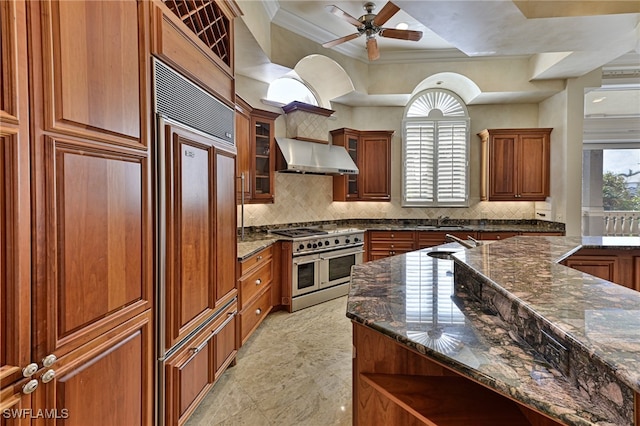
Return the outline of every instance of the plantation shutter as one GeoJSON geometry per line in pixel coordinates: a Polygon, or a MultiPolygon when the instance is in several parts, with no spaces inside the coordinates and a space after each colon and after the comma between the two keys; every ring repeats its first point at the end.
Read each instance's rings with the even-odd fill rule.
{"type": "Polygon", "coordinates": [[[404,129],[403,206],[468,206],[468,130],[469,124],[463,104],[450,94],[442,91],[432,92],[420,96],[411,104],[406,116],[404,129]],[[430,113],[437,110],[436,118],[432,119],[430,113]]]}

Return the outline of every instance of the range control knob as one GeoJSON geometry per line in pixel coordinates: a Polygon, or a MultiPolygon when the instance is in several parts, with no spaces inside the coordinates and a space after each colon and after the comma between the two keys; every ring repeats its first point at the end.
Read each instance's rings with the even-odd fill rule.
{"type": "Polygon", "coordinates": [[[360,241],[359,238],[355,237],[357,238],[354,238],[354,242],[359,242],[360,241]]]}
{"type": "Polygon", "coordinates": [[[350,239],[346,238],[348,239],[345,239],[345,243],[348,243],[346,244],[350,243],[350,239]]]}
{"type": "Polygon", "coordinates": [[[313,245],[313,248],[317,248],[318,246],[315,242],[313,245]]]}
{"type": "Polygon", "coordinates": [[[303,248],[305,247],[304,244],[300,244],[299,246],[299,250],[305,249],[303,248]]]}
{"type": "Polygon", "coordinates": [[[325,241],[324,244],[326,246],[330,245],[330,242],[329,241],[325,241]]]}
{"type": "Polygon", "coordinates": [[[308,247],[309,249],[312,247],[311,243],[308,243],[307,245],[307,249],[308,247]]]}
{"type": "Polygon", "coordinates": [[[334,243],[337,244],[339,244],[339,239],[335,239],[334,243]]]}

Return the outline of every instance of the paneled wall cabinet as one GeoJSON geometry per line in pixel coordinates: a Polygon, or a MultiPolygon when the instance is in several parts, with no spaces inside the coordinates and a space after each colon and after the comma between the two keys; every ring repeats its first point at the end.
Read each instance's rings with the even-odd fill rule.
{"type": "Polygon", "coordinates": [[[550,128],[536,128],[534,129],[487,129],[479,133],[482,143],[481,166],[481,200],[496,201],[544,201],[549,194],[550,166],[550,128]]]}
{"type": "Polygon", "coordinates": [[[275,173],[275,120],[280,114],[264,110],[254,109],[247,103],[240,98],[236,96],[236,141],[238,152],[238,160],[236,168],[236,174],[239,179],[238,190],[238,202],[242,202],[242,191],[244,186],[244,202],[249,204],[268,203],[274,203],[275,173]]]}
{"type": "Polygon", "coordinates": [[[394,131],[363,131],[344,128],[330,131],[332,138],[332,144],[345,147],[359,169],[359,175],[346,175],[334,176],[333,185],[333,201],[391,201],[391,139],[394,131]]]}
{"type": "MultiPolygon", "coordinates": [[[[155,125],[152,108],[151,51],[167,62],[232,107],[233,103],[233,52],[227,51],[227,60],[216,53],[201,62],[205,44],[162,1],[36,1],[11,0],[0,2],[0,205],[0,403],[1,426],[62,422],[71,426],[93,424],[128,425],[178,424],[184,420],[204,380],[211,384],[235,358],[236,340],[235,313],[235,154],[214,152],[207,177],[219,189],[210,192],[213,221],[206,222],[215,240],[208,240],[208,251],[220,247],[209,270],[209,295],[220,315],[203,325],[210,333],[189,335],[189,348],[203,348],[203,354],[190,358],[194,350],[177,351],[168,366],[176,387],[166,390],[176,397],[170,409],[178,422],[155,416],[156,407],[157,331],[154,310],[157,306],[154,271],[155,195],[155,125]]],[[[233,46],[231,20],[238,11],[233,1],[206,1],[174,3],[179,8],[200,4],[207,12],[215,5],[226,19],[228,47],[233,46]]],[[[184,271],[200,278],[198,269],[188,264],[184,271]]],[[[192,306],[182,306],[184,318],[190,319],[192,306]]],[[[185,258],[192,247],[177,245],[185,258]]],[[[192,221],[185,235],[198,226],[192,221]]]]}
{"type": "Polygon", "coordinates": [[[273,246],[264,249],[245,260],[240,263],[237,269],[239,274],[238,283],[240,307],[240,330],[239,335],[240,345],[244,344],[250,336],[262,322],[272,308],[271,298],[272,284],[274,273],[273,250],[273,246]]]}
{"type": "Polygon", "coordinates": [[[567,266],[589,274],[624,286],[640,292],[640,250],[588,249],[583,248],[563,261],[562,263],[567,266]]]}

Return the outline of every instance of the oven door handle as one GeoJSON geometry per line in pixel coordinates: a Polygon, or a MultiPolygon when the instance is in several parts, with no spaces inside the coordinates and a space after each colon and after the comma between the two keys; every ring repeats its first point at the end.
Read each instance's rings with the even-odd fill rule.
{"type": "Polygon", "coordinates": [[[353,251],[343,252],[329,257],[325,257],[321,256],[320,259],[321,260],[330,260],[332,259],[350,255],[353,254],[360,254],[365,252],[364,250],[360,250],[358,251],[353,251]]]}

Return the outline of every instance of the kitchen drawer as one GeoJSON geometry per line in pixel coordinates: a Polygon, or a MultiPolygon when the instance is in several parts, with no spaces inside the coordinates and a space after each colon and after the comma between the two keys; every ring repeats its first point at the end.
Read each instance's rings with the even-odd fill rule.
{"type": "Polygon", "coordinates": [[[250,302],[252,298],[271,283],[273,262],[272,262],[270,257],[269,260],[246,275],[245,275],[239,280],[240,310],[244,309],[246,304],[250,302]]]}
{"type": "Polygon", "coordinates": [[[168,358],[164,365],[165,377],[165,425],[174,426],[184,423],[211,388],[215,381],[224,370],[235,358],[237,350],[235,341],[237,312],[237,305],[233,303],[187,342],[184,346],[168,358]]]}
{"type": "Polygon", "coordinates": [[[372,240],[370,244],[370,251],[377,251],[410,251],[414,250],[414,241],[378,241],[372,240]]]}
{"type": "Polygon", "coordinates": [[[464,240],[469,236],[476,238],[477,235],[475,231],[453,231],[449,232],[439,231],[419,231],[418,234],[418,245],[417,249],[427,248],[451,242],[446,240],[445,235],[449,234],[464,240]]]}
{"type": "Polygon", "coordinates": [[[253,268],[263,263],[271,260],[273,252],[273,246],[269,246],[252,256],[245,260],[241,262],[241,269],[240,273],[242,277],[249,271],[253,268]]]}
{"type": "Polygon", "coordinates": [[[504,231],[506,232],[479,232],[478,235],[480,240],[501,240],[517,236],[520,234],[517,232],[508,232],[504,231]]]}
{"type": "Polygon", "coordinates": [[[377,240],[396,241],[408,241],[413,242],[415,237],[413,231],[369,231],[370,235],[369,236],[370,240],[373,242],[377,240]]]}
{"type": "Polygon", "coordinates": [[[264,293],[263,293],[240,312],[240,332],[241,344],[244,344],[250,335],[260,324],[271,310],[271,288],[268,286],[264,293]]]}

